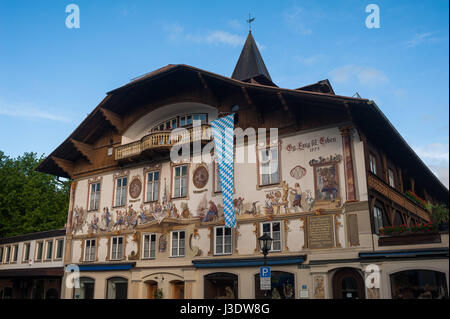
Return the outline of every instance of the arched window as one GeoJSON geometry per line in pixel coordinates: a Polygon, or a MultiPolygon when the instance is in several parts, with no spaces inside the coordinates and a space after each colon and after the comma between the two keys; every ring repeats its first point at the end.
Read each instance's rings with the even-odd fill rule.
{"type": "Polygon", "coordinates": [[[124,278],[120,277],[114,277],[107,280],[107,299],[127,299],[128,284],[128,280],[124,278]]]}
{"type": "Polygon", "coordinates": [[[74,289],[74,294],[73,298],[76,299],[93,299],[94,297],[94,292],[95,280],[91,278],[85,277],[81,277],[79,280],[80,287],[74,289]]]}
{"type": "Polygon", "coordinates": [[[391,289],[393,299],[448,299],[448,293],[445,273],[429,270],[408,270],[395,273],[390,275],[391,289]]]}
{"type": "Polygon", "coordinates": [[[350,268],[340,268],[333,276],[333,299],[365,299],[364,284],[363,279],[360,273],[356,269],[350,268]]]}
{"type": "Polygon", "coordinates": [[[221,272],[219,273],[214,273],[204,276],[204,299],[238,299],[238,276],[230,273],[221,272]]]}
{"type": "MultiPolygon", "coordinates": [[[[295,299],[295,283],[294,274],[286,272],[278,271],[271,271],[271,290],[267,292],[267,298],[276,299],[295,299]]],[[[255,278],[255,299],[262,299],[266,298],[264,290],[260,290],[260,275],[256,273],[255,278]]]]}

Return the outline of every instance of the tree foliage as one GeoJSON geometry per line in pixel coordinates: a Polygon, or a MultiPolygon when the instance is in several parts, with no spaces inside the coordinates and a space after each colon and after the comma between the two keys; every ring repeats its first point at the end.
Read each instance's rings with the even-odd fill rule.
{"type": "Polygon", "coordinates": [[[39,158],[36,153],[26,153],[16,158],[10,158],[0,151],[0,238],[18,235],[32,232],[36,232],[62,228],[65,224],[67,217],[70,189],[70,180],[60,181],[54,176],[34,171],[38,164],[43,160],[43,155],[39,158]]]}

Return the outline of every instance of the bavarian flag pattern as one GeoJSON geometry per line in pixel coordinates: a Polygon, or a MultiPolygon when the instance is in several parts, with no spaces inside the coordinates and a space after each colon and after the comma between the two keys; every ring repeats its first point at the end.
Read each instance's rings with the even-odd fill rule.
{"type": "Polygon", "coordinates": [[[234,176],[234,149],[233,145],[234,141],[234,113],[225,117],[219,118],[211,122],[215,146],[215,151],[217,158],[219,169],[220,178],[222,190],[223,205],[224,211],[225,227],[232,228],[236,227],[236,219],[233,202],[234,176]]]}

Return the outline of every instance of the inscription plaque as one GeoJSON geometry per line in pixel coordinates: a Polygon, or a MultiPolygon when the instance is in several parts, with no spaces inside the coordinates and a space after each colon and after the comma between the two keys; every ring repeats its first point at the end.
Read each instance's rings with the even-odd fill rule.
{"type": "Polygon", "coordinates": [[[316,249],[319,248],[330,248],[334,247],[334,240],[333,219],[333,215],[327,216],[314,216],[308,217],[308,248],[316,249]]]}

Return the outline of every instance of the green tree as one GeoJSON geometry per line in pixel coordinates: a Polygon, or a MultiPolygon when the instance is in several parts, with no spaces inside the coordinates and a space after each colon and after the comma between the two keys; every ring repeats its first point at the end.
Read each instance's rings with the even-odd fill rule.
{"type": "Polygon", "coordinates": [[[36,153],[26,153],[16,158],[10,158],[0,151],[0,238],[18,235],[33,232],[62,228],[66,221],[69,201],[70,187],[71,180],[60,181],[57,177],[35,171],[38,164],[43,160],[43,155],[39,158],[36,153]]]}

